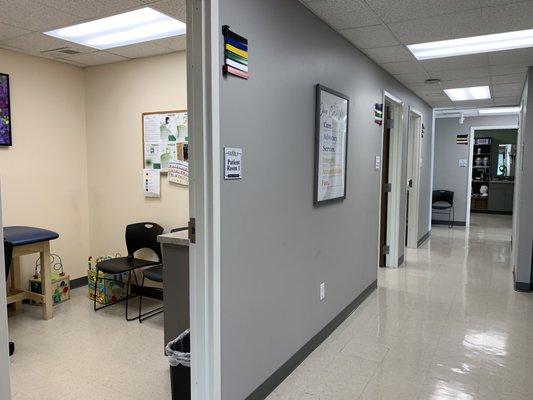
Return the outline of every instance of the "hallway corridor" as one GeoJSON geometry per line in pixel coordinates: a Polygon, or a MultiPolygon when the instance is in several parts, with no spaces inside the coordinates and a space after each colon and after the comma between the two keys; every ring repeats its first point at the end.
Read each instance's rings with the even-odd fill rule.
{"type": "Polygon", "coordinates": [[[430,240],[417,250],[407,250],[407,265],[399,269],[379,269],[378,289],[270,396],[268,400],[415,400],[472,400],[530,400],[533,392],[533,294],[514,292],[510,259],[511,217],[473,214],[471,228],[457,227],[451,230],[444,226],[434,226],[430,240]]]}

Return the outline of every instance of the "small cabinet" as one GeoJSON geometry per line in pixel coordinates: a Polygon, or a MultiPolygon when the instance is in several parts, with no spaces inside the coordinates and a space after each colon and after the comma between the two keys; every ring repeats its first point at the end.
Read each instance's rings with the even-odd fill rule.
{"type": "Polygon", "coordinates": [[[511,182],[491,182],[489,190],[489,203],[488,207],[490,211],[512,212],[513,206],[514,184],[511,182]]]}

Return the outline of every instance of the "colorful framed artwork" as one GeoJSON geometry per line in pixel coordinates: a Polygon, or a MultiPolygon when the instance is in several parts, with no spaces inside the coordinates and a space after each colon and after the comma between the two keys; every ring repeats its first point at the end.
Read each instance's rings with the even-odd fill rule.
{"type": "Polygon", "coordinates": [[[0,73],[0,146],[12,146],[12,125],[10,105],[10,96],[9,75],[0,73]]]}

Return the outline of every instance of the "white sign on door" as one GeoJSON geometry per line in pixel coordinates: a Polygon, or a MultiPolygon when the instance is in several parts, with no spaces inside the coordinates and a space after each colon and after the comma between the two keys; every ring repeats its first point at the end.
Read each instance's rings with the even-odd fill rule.
{"type": "Polygon", "coordinates": [[[242,148],[230,148],[226,147],[228,148],[224,148],[224,180],[235,180],[242,179],[242,148]]]}

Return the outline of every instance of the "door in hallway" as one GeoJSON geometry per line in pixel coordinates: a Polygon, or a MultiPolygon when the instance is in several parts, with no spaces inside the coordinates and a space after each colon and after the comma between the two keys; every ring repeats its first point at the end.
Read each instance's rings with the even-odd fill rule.
{"type": "Polygon", "coordinates": [[[380,221],[379,249],[380,253],[379,262],[379,267],[386,267],[386,247],[387,243],[388,197],[389,187],[390,189],[389,180],[389,166],[390,144],[390,135],[391,127],[388,121],[391,119],[390,106],[385,103],[385,111],[384,120],[385,126],[383,130],[383,138],[382,143],[383,149],[382,154],[381,177],[381,198],[380,221]]]}

